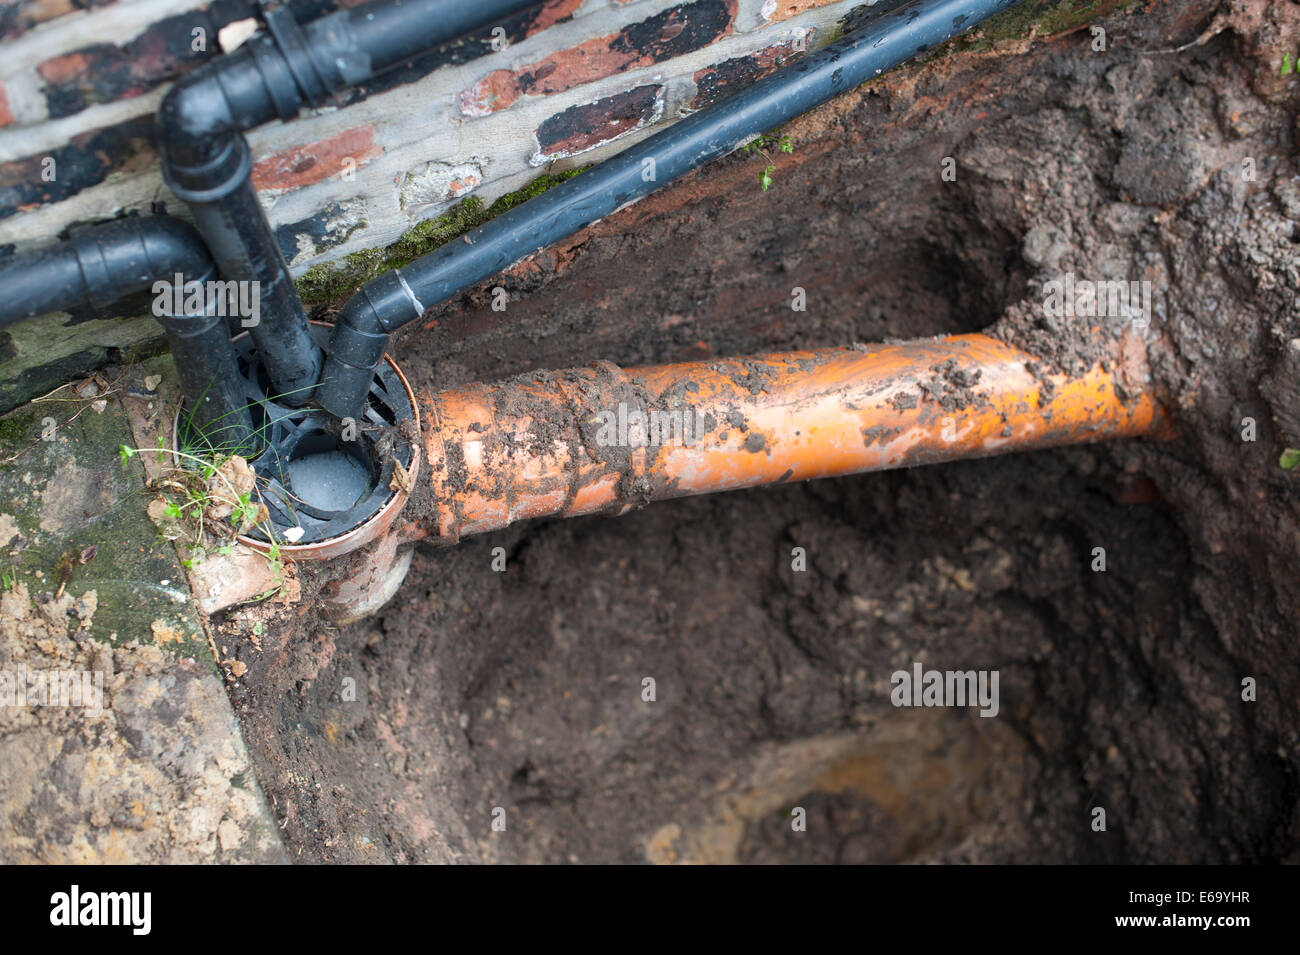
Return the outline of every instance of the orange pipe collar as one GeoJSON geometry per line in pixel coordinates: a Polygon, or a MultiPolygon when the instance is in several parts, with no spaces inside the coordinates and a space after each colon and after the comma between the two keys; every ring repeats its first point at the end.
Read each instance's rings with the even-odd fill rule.
{"type": "Polygon", "coordinates": [[[626,512],[652,500],[1123,437],[1155,436],[1167,427],[1162,409],[1151,392],[1144,358],[1116,364],[1115,373],[1097,366],[1081,377],[1033,374],[1034,356],[978,333],[905,343],[801,352],[624,370],[606,363],[564,372],[540,372],[492,385],[474,385],[422,399],[435,514],[420,530],[449,543],[528,518],[626,512]]]}

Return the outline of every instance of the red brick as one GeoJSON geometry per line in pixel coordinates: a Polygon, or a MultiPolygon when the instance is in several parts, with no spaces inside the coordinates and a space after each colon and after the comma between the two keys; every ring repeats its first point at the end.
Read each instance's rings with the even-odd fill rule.
{"type": "Polygon", "coordinates": [[[157,159],[153,144],[156,133],[154,116],[144,115],[124,122],[78,134],[63,146],[0,165],[0,220],[41,204],[59,202],[105,181],[117,168],[156,168],[157,159]],[[55,161],[56,177],[48,182],[42,177],[47,157],[55,161]]]}
{"type": "Polygon", "coordinates": [[[86,72],[90,62],[83,51],[76,51],[71,53],[57,56],[48,59],[37,66],[37,73],[48,83],[63,83],[79,77],[86,72]]]}
{"type": "Polygon", "coordinates": [[[706,46],[731,32],[738,0],[693,0],[625,28],[618,33],[591,39],[579,45],[550,55],[539,61],[514,71],[503,69],[492,72],[458,96],[458,107],[463,115],[484,116],[507,107],[523,95],[547,95],[567,90],[632,69],[661,62],[706,46]]]}
{"type": "Polygon", "coordinates": [[[837,2],[839,0],[765,0],[761,10],[761,15],[769,22],[778,22],[786,20],[811,10],[837,2]]]}
{"type": "Polygon", "coordinates": [[[107,6],[116,0],[46,0],[2,0],[0,6],[5,8],[0,19],[0,38],[11,39],[20,35],[37,25],[82,9],[107,6]]]}
{"type": "Polygon", "coordinates": [[[72,115],[94,104],[111,102],[139,95],[206,62],[214,52],[218,31],[233,19],[243,19],[254,14],[257,9],[253,0],[223,0],[156,21],[120,46],[111,36],[86,36],[96,41],[75,50],[68,50],[39,64],[37,71],[44,82],[44,93],[50,117],[57,118],[72,115]],[[209,39],[208,49],[203,51],[193,49],[193,31],[202,27],[209,39]]]}
{"type": "Polygon", "coordinates": [[[375,126],[365,125],[344,132],[325,140],[292,148],[273,155],[256,163],[252,171],[253,185],[259,190],[285,191],[317,183],[346,170],[347,159],[355,161],[357,171],[384,151],[374,141],[375,126]]]}
{"type": "Polygon", "coordinates": [[[800,48],[796,49],[796,40],[774,45],[748,55],[727,60],[696,72],[694,78],[698,93],[689,106],[693,109],[700,109],[714,104],[738,88],[742,88],[780,68],[810,48],[815,31],[811,29],[799,40],[800,48]]]}
{"type": "Polygon", "coordinates": [[[583,0],[549,0],[541,8],[528,26],[526,36],[530,36],[557,23],[570,19],[582,4],[583,0]]]}
{"type": "Polygon", "coordinates": [[[539,126],[536,132],[538,149],[530,160],[531,165],[538,166],[552,160],[575,155],[595,148],[657,121],[662,114],[664,87],[656,85],[646,85],[587,104],[572,107],[550,117],[539,126]]]}

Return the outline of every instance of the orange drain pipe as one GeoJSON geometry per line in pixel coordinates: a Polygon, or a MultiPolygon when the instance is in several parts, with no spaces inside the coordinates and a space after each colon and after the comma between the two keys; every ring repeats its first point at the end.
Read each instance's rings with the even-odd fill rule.
{"type": "Polygon", "coordinates": [[[1039,373],[1033,355],[985,335],[973,334],[896,344],[860,346],[624,370],[606,363],[564,372],[540,372],[492,385],[477,384],[422,399],[434,514],[405,536],[432,536],[447,543],[533,517],[623,513],[654,500],[1122,437],[1159,436],[1168,428],[1164,413],[1151,391],[1142,347],[1124,347],[1125,361],[1098,365],[1079,377],[1039,373]]]}

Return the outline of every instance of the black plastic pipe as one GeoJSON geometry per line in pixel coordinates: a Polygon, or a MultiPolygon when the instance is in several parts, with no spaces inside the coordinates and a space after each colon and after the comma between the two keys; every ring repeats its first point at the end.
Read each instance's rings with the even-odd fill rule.
{"type": "Polygon", "coordinates": [[[171,89],[160,107],[159,121],[170,160],[182,168],[196,169],[218,158],[227,148],[226,138],[272,121],[293,119],[302,107],[324,105],[331,94],[372,77],[420,53],[536,4],[541,0],[375,0],[299,25],[285,4],[266,7],[267,32],[256,34],[237,50],[189,74],[171,89]]]}
{"type": "Polygon", "coordinates": [[[527,8],[539,5],[540,0],[388,0],[364,4],[317,19],[306,26],[307,46],[320,73],[325,76],[332,67],[339,86],[350,86],[436,46],[459,38],[479,28],[527,8]]]}
{"type": "Polygon", "coordinates": [[[181,381],[191,422],[218,450],[248,454],[258,445],[231,338],[215,295],[207,293],[217,274],[207,247],[192,226],[166,216],[122,219],[74,230],[66,241],[0,260],[0,328],[50,312],[84,307],[97,310],[128,295],[148,290],[155,291],[154,313],[164,328],[181,381]]]}
{"type": "Polygon", "coordinates": [[[52,312],[78,307],[100,308],[127,295],[149,289],[156,279],[178,273],[207,280],[213,268],[212,259],[203,241],[191,226],[177,219],[159,216],[144,218],[126,218],[71,231],[67,241],[0,259],[0,327],[52,312]]]}
{"type": "Polygon", "coordinates": [[[238,358],[224,318],[206,295],[204,305],[197,309],[163,313],[156,316],[164,328],[185,399],[182,445],[189,445],[193,452],[218,459],[234,453],[250,459],[261,451],[265,442],[253,419],[254,402],[245,389],[245,380],[239,373],[238,358]]]}
{"type": "Polygon", "coordinates": [[[801,114],[1017,4],[1021,0],[915,0],[877,17],[839,40],[699,112],[468,233],[466,242],[449,243],[402,268],[388,272],[363,286],[345,306],[332,335],[323,377],[316,393],[317,403],[339,417],[360,418],[372,379],[393,332],[422,315],[425,310],[714,159],[732,151],[801,114]]]}
{"type": "Polygon", "coordinates": [[[258,284],[261,296],[260,322],[249,329],[277,399],[296,407],[308,402],[321,373],[321,354],[309,335],[307,319],[284,260],[250,182],[251,159],[243,132],[276,118],[292,119],[303,106],[323,105],[336,91],[363,81],[427,49],[539,2],[535,0],[377,0],[325,16],[302,27],[283,3],[266,10],[267,32],[256,35],[238,50],[203,67],[176,83],[158,110],[164,180],[191,209],[225,279],[258,284]]]}
{"type": "Polygon", "coordinates": [[[309,335],[306,315],[285,261],[266,220],[250,178],[244,175],[231,182],[232,189],[209,201],[186,190],[173,180],[172,187],[187,203],[224,279],[253,283],[245,294],[257,296],[258,305],[255,325],[247,315],[230,329],[246,328],[257,345],[259,357],[270,378],[271,397],[297,407],[310,400],[312,391],[321,370],[320,351],[309,335]]]}

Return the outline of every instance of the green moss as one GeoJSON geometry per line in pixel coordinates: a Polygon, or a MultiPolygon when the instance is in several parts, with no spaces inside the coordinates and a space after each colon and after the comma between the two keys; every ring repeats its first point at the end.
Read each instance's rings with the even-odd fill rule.
{"type": "Polygon", "coordinates": [[[1023,39],[1032,35],[1049,36],[1077,28],[1099,17],[1132,5],[1136,0],[1028,0],[989,19],[968,37],[954,41],[963,49],[987,49],[1000,42],[1023,39]]]}
{"type": "Polygon", "coordinates": [[[512,209],[526,201],[577,175],[589,167],[585,166],[554,174],[544,174],[519,190],[503,195],[493,202],[486,212],[485,221],[512,209]]]}
{"type": "Polygon", "coordinates": [[[39,432],[39,425],[33,425],[32,415],[16,415],[0,418],[0,446],[4,448],[11,453],[23,443],[34,438],[35,434],[39,432]]]}
{"type": "Polygon", "coordinates": [[[388,270],[401,267],[578,174],[586,167],[555,174],[544,174],[519,190],[502,196],[486,207],[480,199],[472,196],[464,199],[443,215],[420,222],[388,247],[354,252],[338,262],[326,263],[309,269],[298,281],[299,292],[305,304],[323,304],[348,296],[362,285],[388,270]]]}
{"type": "Polygon", "coordinates": [[[179,657],[195,657],[214,670],[216,665],[191,600],[186,599],[186,579],[172,543],[161,539],[145,511],[151,493],[146,490],[144,469],[138,459],[122,463],[117,448],[133,440],[122,406],[113,397],[97,412],[84,399],[53,400],[25,406],[0,420],[0,510],[24,537],[20,546],[0,559],[0,571],[26,584],[32,593],[55,592],[62,586],[76,598],[94,589],[99,601],[88,636],[100,640],[155,642],[151,623],[160,619],[172,625],[183,637],[162,646],[179,657]],[[47,416],[59,422],[51,440],[42,440],[42,422],[47,416]]]}

